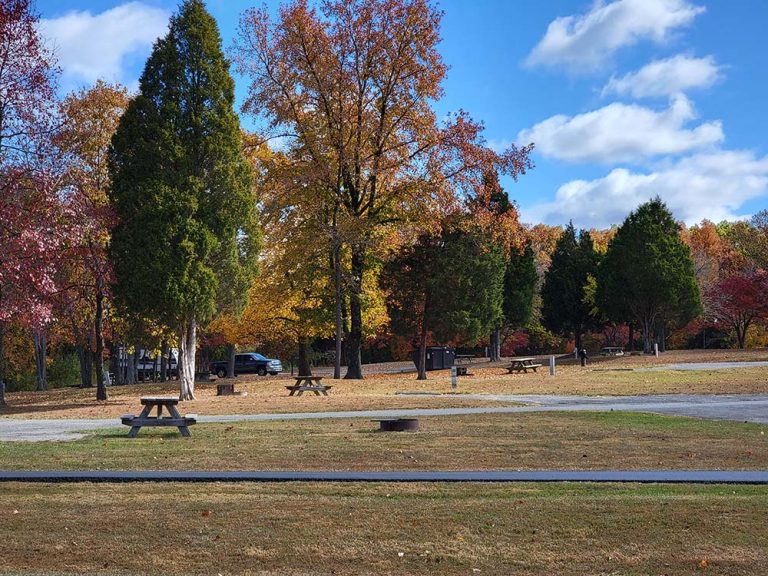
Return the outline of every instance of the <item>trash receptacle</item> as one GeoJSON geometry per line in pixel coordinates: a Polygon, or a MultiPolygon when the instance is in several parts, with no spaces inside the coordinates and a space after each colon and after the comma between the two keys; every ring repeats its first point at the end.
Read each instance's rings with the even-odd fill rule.
{"type": "MultiPolygon", "coordinates": [[[[454,359],[455,355],[453,350],[447,347],[441,347],[433,346],[426,349],[426,364],[425,368],[427,371],[443,369],[452,367],[454,363],[454,359]]],[[[419,350],[417,349],[412,352],[413,361],[418,369],[419,357],[419,350]]]]}
{"type": "Polygon", "coordinates": [[[454,366],[455,360],[455,350],[450,348],[443,348],[443,368],[450,368],[454,366]]]}

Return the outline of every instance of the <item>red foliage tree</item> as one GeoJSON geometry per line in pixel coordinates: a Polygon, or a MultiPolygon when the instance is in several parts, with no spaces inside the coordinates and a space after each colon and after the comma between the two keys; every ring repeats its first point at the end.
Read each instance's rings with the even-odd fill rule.
{"type": "MultiPolygon", "coordinates": [[[[0,197],[0,300],[0,366],[3,360],[2,333],[7,322],[11,321],[36,328],[41,328],[50,320],[52,311],[52,297],[56,292],[55,275],[62,247],[71,233],[67,226],[72,216],[68,208],[59,202],[56,194],[59,180],[40,173],[34,178],[22,178],[16,172],[5,170],[3,174],[9,174],[0,197]]],[[[0,368],[0,404],[4,404],[4,385],[0,368]]]]}
{"type": "Polygon", "coordinates": [[[748,329],[756,320],[768,318],[768,272],[760,269],[753,273],[739,274],[722,279],[712,286],[705,294],[704,302],[707,315],[710,319],[714,319],[733,329],[736,335],[739,349],[743,349],[748,329]]]}
{"type": "Polygon", "coordinates": [[[45,165],[48,161],[50,134],[54,116],[54,79],[56,72],[52,54],[42,43],[37,31],[38,17],[31,12],[30,0],[0,0],[0,256],[0,373],[0,405],[5,404],[4,391],[2,334],[8,320],[39,326],[49,319],[51,310],[48,298],[54,289],[51,259],[62,236],[56,228],[61,221],[63,207],[57,202],[56,189],[57,182],[45,165]]]}

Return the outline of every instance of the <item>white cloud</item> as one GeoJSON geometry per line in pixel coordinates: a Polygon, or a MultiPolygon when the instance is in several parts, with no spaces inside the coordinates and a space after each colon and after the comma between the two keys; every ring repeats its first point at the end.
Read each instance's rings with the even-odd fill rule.
{"type": "Polygon", "coordinates": [[[135,78],[127,77],[123,68],[128,57],[142,51],[148,52],[155,40],[166,33],[170,16],[169,12],[137,2],[129,2],[95,15],[88,11],[71,11],[60,17],[41,20],[41,29],[44,36],[50,40],[54,46],[66,83],[92,83],[99,79],[134,84],[135,78]]]}
{"type": "Polygon", "coordinates": [[[495,152],[500,154],[504,152],[510,148],[514,143],[513,141],[504,138],[498,139],[491,138],[486,142],[487,147],[495,152]]]}
{"type": "Polygon", "coordinates": [[[613,224],[619,224],[640,204],[658,195],[665,202],[676,218],[692,224],[707,218],[715,222],[744,216],[737,211],[748,201],[760,197],[768,197],[768,155],[758,159],[751,151],[717,151],[687,157],[670,166],[645,174],[634,173],[624,168],[614,169],[605,177],[589,181],[577,180],[566,183],[558,189],[554,201],[540,204],[522,210],[522,221],[561,224],[572,219],[578,228],[606,228],[613,224]]]}
{"type": "Polygon", "coordinates": [[[545,156],[572,162],[593,162],[607,164],[619,162],[638,162],[664,154],[680,154],[721,142],[724,138],[720,121],[706,122],[692,128],[684,127],[697,116],[692,105],[683,95],[676,96],[668,108],[660,112],[642,106],[613,103],[597,110],[575,116],[556,115],[520,132],[517,139],[519,143],[535,143],[537,151],[545,156]]]}
{"type": "Polygon", "coordinates": [[[664,42],[673,30],[691,23],[696,16],[704,12],[705,8],[694,5],[686,0],[618,0],[606,3],[602,0],[596,0],[587,14],[557,18],[549,24],[546,34],[533,49],[525,62],[530,66],[540,65],[551,66],[568,66],[571,71],[596,70],[620,48],[633,45],[642,40],[648,40],[658,43],[664,42]]]}
{"type": "Polygon", "coordinates": [[[686,91],[693,88],[705,88],[711,86],[721,78],[721,69],[717,65],[713,57],[695,58],[680,55],[670,58],[652,62],[635,72],[627,74],[619,78],[612,77],[602,91],[603,96],[608,94],[627,95],[637,98],[667,96],[672,96],[686,91]]]}

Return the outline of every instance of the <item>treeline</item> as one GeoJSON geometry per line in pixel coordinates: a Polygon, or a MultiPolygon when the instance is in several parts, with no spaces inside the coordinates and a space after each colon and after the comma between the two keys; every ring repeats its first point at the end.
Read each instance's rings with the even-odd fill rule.
{"type": "MultiPolygon", "coordinates": [[[[492,358],[529,347],[549,350],[601,330],[617,336],[630,329],[642,334],[646,349],[698,316],[742,333],[765,316],[758,290],[750,320],[727,315],[731,300],[721,296],[761,285],[765,267],[765,213],[748,222],[681,228],[658,199],[640,207],[617,230],[577,232],[572,227],[524,226],[498,177],[518,178],[531,168],[532,145],[496,153],[485,145],[482,125],[461,111],[441,120],[433,110],[447,69],[437,49],[441,14],[430,0],[329,1],[314,11],[300,2],[287,5],[273,21],[262,8],[244,11],[233,49],[225,55],[217,26],[201,0],[184,0],[144,66],[137,95],[103,82],[57,101],[55,56],[41,43],[28,0],[0,2],[0,39],[13,49],[0,51],[0,403],[4,403],[5,381],[15,384],[34,366],[37,390],[47,388],[46,369],[77,374],[81,386],[96,386],[97,399],[107,399],[106,372],[135,379],[139,350],[153,350],[163,363],[177,349],[182,398],[194,398],[195,372],[206,372],[208,356],[253,346],[286,359],[297,357],[300,372],[310,372],[313,343],[329,343],[337,377],[362,378],[362,351],[386,348],[386,358],[403,358],[418,349],[423,379],[425,347],[434,343],[488,347],[492,358]],[[239,126],[229,62],[248,81],[248,95],[241,112],[265,126],[261,134],[249,134],[239,126]],[[67,350],[77,355],[77,366],[65,360],[67,350]]],[[[163,379],[170,372],[164,363],[157,371],[163,379]]]]}

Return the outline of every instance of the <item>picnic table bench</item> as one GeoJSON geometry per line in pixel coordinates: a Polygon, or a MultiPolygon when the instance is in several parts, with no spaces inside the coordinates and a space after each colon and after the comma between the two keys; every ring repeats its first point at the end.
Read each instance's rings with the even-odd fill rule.
{"type": "Polygon", "coordinates": [[[329,385],[325,385],[321,383],[323,377],[319,376],[300,375],[295,377],[296,384],[287,386],[285,387],[290,391],[289,396],[301,396],[306,391],[313,391],[318,397],[321,393],[327,397],[327,391],[333,387],[329,385]]]}
{"type": "Polygon", "coordinates": [[[510,358],[511,364],[507,367],[508,373],[518,373],[522,372],[527,373],[529,369],[530,369],[536,372],[537,368],[543,365],[539,363],[534,363],[537,358],[531,357],[521,357],[519,358],[510,358]]]}
{"type": "Polygon", "coordinates": [[[130,414],[121,415],[121,421],[123,425],[131,426],[128,436],[132,438],[136,437],[142,426],[174,426],[178,428],[182,436],[187,437],[191,437],[188,426],[196,424],[196,414],[188,414],[182,417],[176,407],[179,402],[178,397],[141,397],[140,402],[144,407],[141,413],[137,416],[130,414]],[[150,416],[151,411],[155,408],[158,410],[156,416],[150,416]],[[163,416],[162,413],[164,406],[169,416],[163,416]]]}

